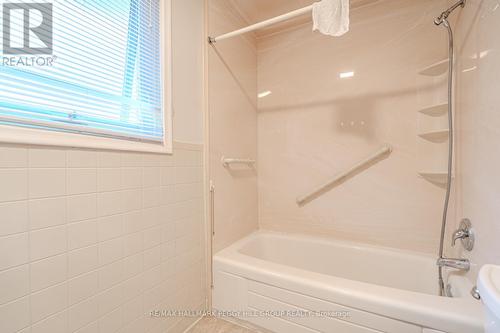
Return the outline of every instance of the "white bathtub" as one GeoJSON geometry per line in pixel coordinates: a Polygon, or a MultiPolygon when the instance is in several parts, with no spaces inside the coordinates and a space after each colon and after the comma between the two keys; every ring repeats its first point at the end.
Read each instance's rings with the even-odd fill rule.
{"type": "Polygon", "coordinates": [[[340,241],[335,241],[300,235],[290,235],[258,231],[214,255],[214,279],[213,306],[215,310],[230,311],[230,315],[277,333],[309,332],[368,333],[384,332],[391,333],[420,333],[425,332],[482,333],[482,305],[471,297],[449,298],[437,296],[437,271],[434,257],[401,251],[340,241]],[[296,310],[310,312],[326,312],[330,317],[305,315],[296,310]],[[339,317],[335,314],[349,314],[339,317]],[[289,315],[284,317],[276,314],[289,315]]]}

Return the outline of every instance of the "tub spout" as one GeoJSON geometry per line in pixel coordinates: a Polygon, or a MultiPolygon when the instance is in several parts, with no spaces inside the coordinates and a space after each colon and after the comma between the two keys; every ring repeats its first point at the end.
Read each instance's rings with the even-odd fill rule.
{"type": "Polygon", "coordinates": [[[450,267],[456,269],[465,271],[469,271],[470,269],[470,261],[467,259],[463,259],[443,258],[439,258],[437,261],[437,265],[440,267],[450,267]]]}

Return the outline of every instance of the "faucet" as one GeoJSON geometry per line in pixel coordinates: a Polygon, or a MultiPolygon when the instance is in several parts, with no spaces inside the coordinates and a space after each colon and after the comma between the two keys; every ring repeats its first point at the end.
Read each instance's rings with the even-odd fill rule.
{"type": "MultiPolygon", "coordinates": [[[[470,220],[465,218],[461,221],[458,229],[453,233],[452,238],[452,246],[456,246],[456,241],[460,239],[462,244],[466,250],[471,251],[473,248],[475,239],[474,234],[470,220]]],[[[464,271],[470,271],[470,262],[468,259],[446,258],[440,257],[437,261],[438,267],[448,267],[464,271]]]]}
{"type": "Polygon", "coordinates": [[[438,258],[437,263],[438,267],[450,267],[456,269],[465,271],[469,271],[470,269],[470,261],[467,259],[444,258],[443,258],[438,258]]]}
{"type": "Polygon", "coordinates": [[[461,220],[459,228],[453,233],[452,238],[452,246],[455,246],[457,240],[460,239],[462,244],[467,251],[471,251],[473,249],[475,237],[474,238],[474,233],[472,227],[472,225],[469,219],[466,218],[461,220]]]}

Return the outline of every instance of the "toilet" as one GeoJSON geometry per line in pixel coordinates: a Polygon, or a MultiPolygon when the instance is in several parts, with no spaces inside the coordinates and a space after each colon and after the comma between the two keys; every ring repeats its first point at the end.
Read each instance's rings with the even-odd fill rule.
{"type": "Polygon", "coordinates": [[[500,266],[492,265],[485,265],[480,270],[478,278],[478,289],[485,308],[486,317],[485,330],[486,333],[500,333],[500,266]]]}

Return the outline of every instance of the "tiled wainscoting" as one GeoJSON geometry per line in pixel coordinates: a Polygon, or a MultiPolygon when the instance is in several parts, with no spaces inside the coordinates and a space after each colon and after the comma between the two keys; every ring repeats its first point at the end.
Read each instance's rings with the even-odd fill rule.
{"type": "Polygon", "coordinates": [[[0,145],[0,333],[63,333],[72,332],[105,333],[180,332],[189,326],[196,318],[151,318],[150,310],[191,309],[203,308],[205,301],[205,286],[202,166],[202,146],[176,144],[173,155],[162,155],[16,146],[0,145]]]}

